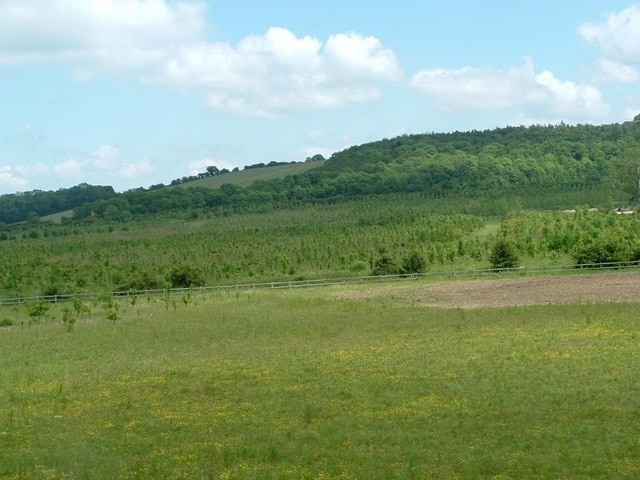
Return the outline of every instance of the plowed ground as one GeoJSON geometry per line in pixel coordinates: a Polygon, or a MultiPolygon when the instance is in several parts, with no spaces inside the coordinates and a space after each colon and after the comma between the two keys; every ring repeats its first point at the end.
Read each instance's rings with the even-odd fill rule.
{"type": "Polygon", "coordinates": [[[468,309],[488,307],[499,307],[550,304],[611,302],[640,302],[640,273],[615,273],[583,274],[563,276],[552,276],[517,278],[464,280],[435,284],[413,283],[387,287],[382,287],[349,292],[348,297],[368,298],[379,297],[410,301],[421,305],[444,308],[461,308],[468,309]]]}

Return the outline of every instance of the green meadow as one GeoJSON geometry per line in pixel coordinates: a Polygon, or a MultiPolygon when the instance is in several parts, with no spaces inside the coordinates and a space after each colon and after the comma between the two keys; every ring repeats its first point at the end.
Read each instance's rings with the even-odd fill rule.
{"type": "Polygon", "coordinates": [[[280,178],[291,175],[299,175],[315,168],[322,166],[325,162],[323,159],[318,161],[280,165],[258,168],[251,168],[220,175],[200,179],[179,185],[181,187],[195,187],[218,188],[225,184],[236,185],[246,187],[257,181],[266,181],[280,178]]]}
{"type": "Polygon", "coordinates": [[[640,474],[640,385],[637,380],[640,353],[638,304],[587,304],[468,310],[428,308],[387,295],[359,300],[348,295],[355,286],[297,290],[230,290],[216,294],[121,299],[55,304],[37,317],[25,306],[0,308],[0,479],[153,478],[254,479],[597,478],[638,478],[640,474]]]}

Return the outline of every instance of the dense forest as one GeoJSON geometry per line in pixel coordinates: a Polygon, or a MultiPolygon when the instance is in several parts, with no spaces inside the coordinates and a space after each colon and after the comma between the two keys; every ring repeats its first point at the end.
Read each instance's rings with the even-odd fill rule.
{"type": "Polygon", "coordinates": [[[30,213],[41,215],[74,208],[73,220],[100,219],[122,221],[148,215],[204,212],[223,209],[236,211],[288,207],[305,203],[326,202],[372,195],[403,193],[422,193],[433,198],[452,196],[483,197],[518,192],[545,193],[600,189],[625,193],[629,199],[638,195],[637,166],[640,161],[640,117],[631,122],[599,126],[577,125],[511,127],[482,131],[406,135],[353,147],[334,154],[322,165],[300,174],[269,180],[259,180],[246,187],[229,183],[215,189],[202,187],[135,189],[116,195],[110,187],[92,187],[85,185],[55,192],[42,192],[0,197],[0,222],[9,223],[25,220],[30,213]]]}

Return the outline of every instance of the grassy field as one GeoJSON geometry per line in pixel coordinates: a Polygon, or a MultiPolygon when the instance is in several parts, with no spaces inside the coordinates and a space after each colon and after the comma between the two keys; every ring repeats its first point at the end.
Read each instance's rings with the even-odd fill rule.
{"type": "Polygon", "coordinates": [[[0,309],[0,331],[0,478],[217,478],[373,479],[408,478],[636,478],[640,475],[640,385],[637,381],[640,318],[637,304],[593,304],[468,310],[426,308],[388,295],[357,300],[334,288],[300,291],[229,291],[218,295],[131,299],[120,304],[88,304],[89,311],[70,314],[70,304],[55,305],[36,323],[25,307],[0,309]]]}
{"type": "Polygon", "coordinates": [[[268,167],[247,169],[197,180],[179,185],[182,187],[195,187],[218,188],[224,184],[231,184],[245,187],[259,180],[271,180],[277,178],[281,178],[290,175],[297,175],[321,166],[326,162],[321,160],[317,161],[274,166],[268,167]]]}

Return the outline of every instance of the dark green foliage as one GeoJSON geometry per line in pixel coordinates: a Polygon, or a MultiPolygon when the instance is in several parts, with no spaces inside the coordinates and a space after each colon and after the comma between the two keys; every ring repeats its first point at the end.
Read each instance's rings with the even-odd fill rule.
{"type": "Polygon", "coordinates": [[[169,280],[173,288],[186,288],[204,286],[206,283],[204,275],[202,271],[193,265],[184,264],[179,266],[174,267],[171,272],[169,280]]]}
{"type": "Polygon", "coordinates": [[[407,274],[422,273],[426,270],[427,266],[427,262],[423,255],[416,251],[413,251],[407,255],[403,258],[402,263],[400,270],[401,274],[407,274]]]}
{"type": "Polygon", "coordinates": [[[516,268],[521,260],[515,244],[513,240],[505,237],[499,237],[494,243],[491,249],[489,260],[490,260],[490,265],[492,269],[505,269],[516,268]]]}
{"type": "Polygon", "coordinates": [[[116,288],[116,290],[121,292],[130,291],[154,290],[164,288],[166,282],[156,273],[150,270],[142,270],[144,271],[134,273],[124,282],[120,283],[116,288]]]}
{"type": "Polygon", "coordinates": [[[43,289],[42,294],[44,296],[50,297],[54,297],[54,298],[65,293],[62,288],[58,285],[56,284],[52,284],[54,285],[50,285],[43,289]]]}
{"type": "Polygon", "coordinates": [[[0,195],[0,221],[6,223],[14,223],[24,221],[30,218],[32,222],[38,217],[73,209],[87,203],[93,202],[99,199],[106,199],[116,196],[115,192],[111,186],[92,186],[84,183],[71,188],[54,191],[42,191],[38,190],[16,194],[0,195]]]}
{"type": "Polygon", "coordinates": [[[8,327],[13,326],[13,322],[12,320],[7,318],[2,318],[4,319],[0,319],[0,327],[8,327]]]}
{"type": "Polygon", "coordinates": [[[572,255],[577,265],[592,264],[602,264],[635,261],[639,251],[637,241],[635,246],[621,235],[615,232],[613,233],[606,233],[586,244],[579,244],[575,247],[572,255]]]}
{"type": "Polygon", "coordinates": [[[377,276],[386,275],[395,275],[400,273],[400,270],[391,257],[383,253],[379,258],[375,260],[372,266],[371,275],[377,276]]]}

